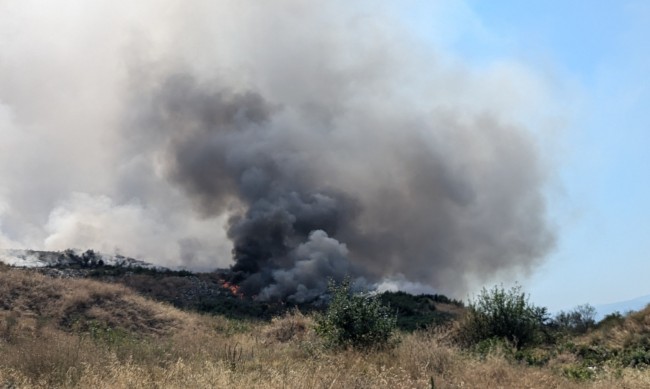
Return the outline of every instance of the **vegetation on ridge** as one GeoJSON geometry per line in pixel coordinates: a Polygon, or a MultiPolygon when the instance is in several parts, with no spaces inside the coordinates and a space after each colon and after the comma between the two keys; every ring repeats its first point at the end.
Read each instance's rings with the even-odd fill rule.
{"type": "Polygon", "coordinates": [[[345,280],[339,286],[330,281],[329,289],[331,297],[327,311],[317,316],[315,332],[322,337],[328,347],[346,347],[350,346],[359,349],[375,349],[388,347],[391,343],[397,325],[397,315],[391,311],[389,307],[383,304],[377,296],[357,294],[352,293],[349,280],[345,280]]]}
{"type": "MultiPolygon", "coordinates": [[[[613,315],[578,332],[576,323],[590,323],[589,310],[581,307],[553,318],[543,314],[542,328],[522,326],[540,331],[549,336],[533,337],[536,341],[523,344],[515,337],[495,332],[466,343],[458,341],[474,309],[504,307],[526,315],[532,306],[519,290],[485,289],[484,304],[475,299],[465,308],[436,296],[408,296],[399,292],[381,294],[370,300],[347,294],[344,300],[360,301],[359,310],[392,315],[408,314],[409,308],[423,312],[428,303],[433,312],[456,310],[467,315],[463,320],[451,320],[445,326],[431,325],[413,332],[396,332],[400,342],[391,342],[389,347],[344,347],[329,347],[328,338],[318,331],[320,319],[317,314],[292,309],[267,320],[244,320],[180,310],[169,304],[144,297],[134,289],[110,280],[49,277],[34,270],[18,269],[0,265],[0,387],[23,388],[89,387],[108,388],[183,387],[340,388],[453,388],[516,387],[539,388],[645,388],[650,386],[650,308],[627,316],[613,315]],[[378,302],[392,300],[386,312],[378,302]],[[515,305],[506,302],[513,297],[515,305]]],[[[381,344],[386,336],[372,338],[381,344]]],[[[478,333],[489,334],[483,328],[478,333]]]]}

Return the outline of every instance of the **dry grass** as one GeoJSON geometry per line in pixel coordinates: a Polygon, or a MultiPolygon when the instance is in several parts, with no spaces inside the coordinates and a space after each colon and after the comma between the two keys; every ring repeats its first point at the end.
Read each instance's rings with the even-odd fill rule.
{"type": "Polygon", "coordinates": [[[87,388],[212,388],[216,387],[279,388],[430,388],[432,381],[437,388],[650,388],[650,372],[625,368],[616,372],[603,371],[593,380],[577,382],[562,376],[562,367],[573,362],[570,356],[560,355],[545,367],[531,367],[513,363],[496,352],[483,359],[462,352],[449,341],[446,331],[404,334],[395,349],[365,353],[353,350],[335,351],[324,349],[313,332],[313,320],[295,311],[268,323],[250,323],[185,313],[164,305],[143,299],[126,288],[81,280],[54,280],[13,270],[0,269],[0,327],[5,335],[0,340],[0,387],[23,388],[87,388]],[[66,320],[72,310],[85,318],[105,323],[104,332],[72,328],[66,320]],[[122,328],[115,332],[105,332],[112,328],[122,328]]]}
{"type": "Polygon", "coordinates": [[[139,333],[145,335],[156,334],[161,335],[190,320],[191,316],[165,305],[151,301],[140,296],[123,286],[82,279],[56,279],[34,273],[19,270],[4,269],[0,274],[0,320],[12,317],[20,322],[21,326],[30,328],[37,331],[45,321],[63,330],[83,329],[90,323],[139,333]]]}
{"type": "Polygon", "coordinates": [[[599,330],[594,331],[581,339],[581,342],[585,344],[599,344],[611,348],[623,349],[627,348],[650,343],[650,306],[640,311],[632,313],[625,318],[620,325],[616,325],[599,330]]]}
{"type": "Polygon", "coordinates": [[[497,355],[481,360],[463,354],[453,347],[440,342],[436,337],[423,334],[405,336],[400,346],[391,351],[366,354],[356,351],[330,352],[301,341],[262,343],[250,331],[225,337],[218,333],[202,334],[198,338],[173,337],[167,349],[159,344],[141,343],[129,350],[137,356],[123,354],[121,350],[96,344],[88,340],[59,335],[38,344],[27,345],[19,354],[13,354],[19,350],[3,349],[3,354],[12,357],[4,361],[0,370],[0,383],[21,387],[176,388],[194,387],[199,388],[226,387],[273,388],[430,388],[432,378],[436,388],[646,388],[650,383],[649,373],[626,369],[620,379],[610,376],[587,382],[574,382],[551,370],[514,365],[497,355]]]}

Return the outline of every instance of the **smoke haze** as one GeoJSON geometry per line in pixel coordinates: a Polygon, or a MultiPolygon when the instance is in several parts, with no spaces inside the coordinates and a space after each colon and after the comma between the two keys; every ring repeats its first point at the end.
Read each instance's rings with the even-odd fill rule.
{"type": "Polygon", "coordinates": [[[480,70],[468,68],[450,54],[417,41],[386,4],[333,2],[318,5],[298,0],[255,2],[227,1],[144,1],[134,5],[68,0],[53,5],[34,1],[8,1],[0,7],[0,247],[60,250],[75,247],[122,253],[164,265],[203,269],[231,266],[244,291],[266,299],[283,298],[300,302],[319,296],[330,277],[339,280],[348,275],[371,284],[387,279],[426,285],[452,294],[465,291],[471,279],[487,279],[503,272],[531,271],[553,246],[544,196],[550,178],[536,138],[540,130],[527,126],[548,97],[542,80],[520,64],[505,62],[480,70]]]}

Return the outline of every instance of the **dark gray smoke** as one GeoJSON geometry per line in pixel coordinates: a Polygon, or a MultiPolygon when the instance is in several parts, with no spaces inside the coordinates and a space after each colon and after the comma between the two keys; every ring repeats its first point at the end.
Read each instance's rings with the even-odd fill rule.
{"type": "MultiPolygon", "coordinates": [[[[167,170],[170,180],[184,189],[196,202],[196,209],[207,217],[230,213],[227,235],[233,244],[234,271],[246,294],[258,295],[262,298],[289,298],[296,301],[311,299],[321,294],[330,278],[340,281],[346,276],[358,275],[349,262],[347,247],[335,239],[346,237],[355,226],[354,222],[359,212],[357,201],[340,188],[327,188],[310,166],[309,158],[318,158],[317,151],[301,148],[287,131],[273,126],[273,113],[280,110],[254,92],[234,93],[215,85],[199,85],[190,75],[173,75],[168,78],[145,99],[152,102],[145,113],[137,112],[135,116],[147,118],[135,122],[132,129],[167,133],[170,141],[167,147],[167,170]]],[[[142,107],[136,100],[135,107],[139,111],[142,107]]]]}
{"type": "MultiPolygon", "coordinates": [[[[169,139],[165,153],[167,177],[195,200],[195,209],[207,217],[228,213],[227,234],[233,245],[234,269],[245,293],[267,298],[288,298],[299,302],[321,294],[329,278],[340,280],[347,275],[375,280],[398,273],[418,282],[440,285],[458,281],[463,275],[529,265],[546,252],[552,240],[544,222],[543,179],[532,140],[520,129],[502,124],[487,114],[463,120],[457,111],[434,111],[422,118],[402,116],[387,118],[384,112],[364,109],[329,119],[324,125],[313,118],[312,112],[326,112],[329,106],[312,104],[307,108],[282,105],[256,91],[234,92],[216,82],[199,82],[188,74],[168,76],[148,92],[145,121],[136,122],[134,131],[164,132],[169,139]],[[354,116],[354,127],[343,124],[349,115],[354,116]],[[294,118],[291,122],[281,119],[288,114],[294,118]]],[[[139,111],[143,106],[136,101],[134,108],[139,111]]]]}
{"type": "Polygon", "coordinates": [[[40,12],[18,2],[0,7],[0,14],[22,15],[23,24],[0,22],[0,38],[11,61],[0,61],[0,129],[3,137],[0,176],[6,187],[0,190],[0,246],[41,249],[94,248],[103,251],[115,251],[168,265],[180,264],[195,269],[229,265],[246,293],[265,299],[309,300],[322,293],[329,278],[339,280],[348,275],[373,285],[388,278],[426,285],[448,293],[464,292],[474,282],[533,269],[554,244],[544,199],[549,180],[536,137],[545,129],[536,123],[547,107],[546,85],[531,70],[508,60],[485,69],[472,69],[443,50],[418,42],[388,8],[362,2],[353,7],[344,1],[332,1],[315,8],[300,0],[282,0],[259,3],[232,1],[210,2],[146,1],[125,10],[107,1],[89,8],[80,0],[67,0],[67,6],[40,12]],[[10,44],[9,37],[23,37],[16,45],[10,44]],[[21,76],[28,65],[31,77],[21,76]]]}

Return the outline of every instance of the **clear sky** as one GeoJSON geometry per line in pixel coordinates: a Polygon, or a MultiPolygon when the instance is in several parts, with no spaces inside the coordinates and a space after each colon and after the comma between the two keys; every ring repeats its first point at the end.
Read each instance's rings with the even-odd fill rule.
{"type": "Polygon", "coordinates": [[[559,184],[549,195],[551,211],[559,236],[557,248],[531,278],[522,281],[534,301],[553,309],[564,309],[583,303],[601,304],[650,294],[650,155],[650,29],[650,1],[642,0],[557,1],[553,0],[507,1],[470,0],[466,1],[412,1],[405,11],[405,16],[422,37],[438,47],[443,47],[474,67],[489,66],[490,62],[505,60],[516,61],[541,74],[554,84],[554,97],[564,121],[557,133],[545,134],[554,139],[544,152],[554,165],[559,184]]]}

